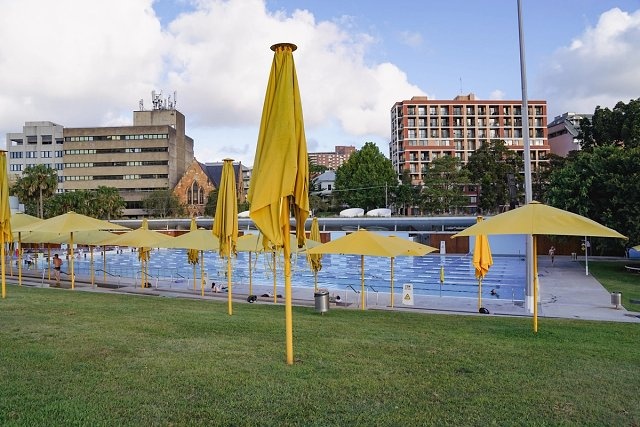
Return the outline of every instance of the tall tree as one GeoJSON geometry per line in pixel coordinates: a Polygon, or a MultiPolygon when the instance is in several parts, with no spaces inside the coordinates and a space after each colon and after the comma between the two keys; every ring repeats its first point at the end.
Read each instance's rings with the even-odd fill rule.
{"type": "Polygon", "coordinates": [[[410,172],[407,168],[402,171],[400,182],[394,190],[393,195],[393,203],[396,209],[399,214],[407,215],[410,209],[418,205],[420,192],[421,190],[420,186],[414,186],[411,179],[410,172]]]}
{"type": "Polygon", "coordinates": [[[29,166],[23,171],[23,175],[17,179],[12,188],[12,194],[16,195],[25,205],[25,209],[27,213],[38,216],[40,218],[44,218],[44,201],[53,195],[57,188],[57,175],[55,170],[48,167],[47,165],[39,164],[40,165],[29,166]]]}
{"type": "Polygon", "coordinates": [[[628,148],[640,147],[640,98],[634,100],[630,100],[628,104],[622,102],[618,102],[613,110],[597,106],[591,120],[585,118],[581,121],[579,138],[581,139],[581,146],[583,150],[589,150],[595,147],[608,145],[621,146],[628,148]]]}
{"type": "Polygon", "coordinates": [[[177,217],[185,214],[186,210],[176,195],[171,190],[166,189],[162,190],[155,190],[149,193],[142,201],[143,208],[146,210],[149,216],[162,218],[171,217],[177,217]]]}
{"type": "Polygon", "coordinates": [[[115,187],[99,186],[94,195],[94,202],[96,210],[93,216],[102,219],[110,220],[112,219],[121,217],[126,204],[124,200],[115,187]]]}
{"type": "Polygon", "coordinates": [[[550,186],[547,196],[548,203],[556,207],[574,212],[599,222],[629,237],[629,241],[625,242],[615,239],[598,239],[594,248],[596,253],[616,253],[622,256],[625,244],[640,242],[640,169],[640,148],[622,149],[611,145],[607,146],[597,146],[587,151],[573,152],[567,159],[563,167],[554,169],[550,176],[550,186]]]}
{"type": "Polygon", "coordinates": [[[464,185],[469,182],[467,169],[461,169],[461,164],[458,158],[450,156],[444,156],[431,161],[423,172],[423,179],[424,185],[421,196],[421,206],[427,212],[433,214],[458,213],[461,209],[469,203],[469,199],[464,193],[464,185]]]}
{"type": "Polygon", "coordinates": [[[523,176],[520,172],[524,168],[523,160],[513,151],[507,148],[503,140],[493,140],[484,144],[470,156],[466,167],[470,172],[470,181],[481,185],[478,203],[478,207],[482,213],[498,212],[503,205],[513,205],[520,197],[523,176]]]}
{"type": "Polygon", "coordinates": [[[388,197],[397,186],[398,182],[397,176],[393,168],[391,161],[382,154],[375,143],[367,141],[362,148],[351,155],[348,161],[338,168],[336,172],[335,187],[334,192],[339,202],[354,207],[358,207],[367,210],[387,206],[388,197]]]}

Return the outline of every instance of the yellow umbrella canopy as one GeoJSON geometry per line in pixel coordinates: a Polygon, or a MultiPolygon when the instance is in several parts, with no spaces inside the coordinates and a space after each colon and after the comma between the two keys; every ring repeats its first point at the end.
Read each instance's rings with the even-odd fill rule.
{"type": "Polygon", "coordinates": [[[635,251],[640,251],[640,245],[636,246],[631,249],[637,250],[635,251]]]}
{"type": "Polygon", "coordinates": [[[232,280],[231,257],[237,253],[236,247],[238,236],[238,218],[236,182],[232,159],[224,159],[224,162],[221,176],[215,215],[212,232],[219,240],[220,246],[219,251],[220,257],[226,257],[227,261],[227,281],[228,303],[228,313],[232,316],[232,280]]]}
{"type": "MultiPolygon", "coordinates": [[[[476,236],[473,255],[472,263],[475,269],[475,275],[478,280],[478,309],[480,310],[482,306],[482,281],[490,268],[493,264],[492,256],[487,234],[481,234],[476,236]]],[[[483,220],[483,218],[479,216],[476,221],[479,222],[483,220]]]]}
{"type": "MultiPolygon", "coordinates": [[[[533,236],[534,254],[536,253],[536,235],[561,235],[606,237],[627,239],[624,235],[595,221],[577,214],[543,204],[536,201],[533,201],[526,205],[479,222],[452,236],[452,238],[475,235],[510,234],[527,234],[533,236]]],[[[533,269],[533,306],[534,332],[537,332],[537,295],[538,291],[537,276],[537,266],[536,257],[534,256],[533,269]]]]}
{"type": "Polygon", "coordinates": [[[364,265],[364,256],[376,256],[393,258],[399,256],[423,256],[438,249],[426,245],[422,245],[402,238],[385,236],[362,229],[332,241],[318,246],[307,251],[308,254],[348,254],[361,256],[361,309],[364,309],[365,304],[364,265]]]}
{"type": "Polygon", "coordinates": [[[170,236],[153,230],[149,230],[147,219],[143,219],[141,227],[135,230],[126,232],[122,234],[116,235],[111,239],[102,243],[113,245],[136,247],[166,247],[163,245],[174,238],[170,236]]]}
{"type": "MultiPolygon", "coordinates": [[[[246,234],[238,238],[237,251],[242,252],[271,252],[280,248],[274,248],[273,244],[268,243],[265,249],[264,243],[265,239],[261,233],[257,234],[246,234]]],[[[316,241],[307,239],[303,247],[297,248],[297,237],[291,234],[289,240],[291,245],[292,251],[296,253],[303,252],[311,248],[316,247],[321,245],[321,243],[316,241]]]]}
{"type": "Polygon", "coordinates": [[[1,254],[0,252],[1,262],[1,294],[2,298],[6,298],[5,254],[5,242],[12,242],[11,215],[9,200],[9,193],[6,152],[1,150],[0,155],[0,238],[1,254]]]}
{"type": "Polygon", "coordinates": [[[200,251],[209,250],[218,250],[220,246],[219,241],[216,237],[212,235],[211,230],[196,229],[166,241],[162,241],[160,247],[167,248],[176,248],[200,251]]]}
{"type": "Polygon", "coordinates": [[[588,218],[577,214],[540,203],[535,200],[526,205],[500,214],[475,224],[451,237],[469,236],[483,234],[489,235],[497,234],[560,235],[608,237],[627,239],[626,237],[616,231],[588,218]]]}
{"type": "Polygon", "coordinates": [[[279,43],[270,47],[274,54],[266,92],[248,196],[250,204],[250,217],[266,238],[278,247],[283,247],[284,256],[286,364],[293,365],[293,334],[290,249],[288,239],[290,228],[290,204],[293,204],[293,212],[296,222],[297,246],[303,246],[305,238],[304,224],[309,214],[308,186],[309,182],[308,159],[301,100],[293,56],[296,46],[290,43],[279,43]]]}
{"type": "Polygon", "coordinates": [[[29,226],[26,231],[24,226],[22,231],[47,232],[56,232],[69,235],[68,242],[70,246],[70,258],[71,284],[72,290],[75,284],[73,254],[74,232],[93,230],[128,230],[127,227],[122,226],[73,212],[69,212],[36,223],[29,226]]]}
{"type": "Polygon", "coordinates": [[[28,230],[22,230],[26,227],[27,228],[33,224],[43,221],[41,219],[22,212],[18,212],[11,215],[11,219],[12,231],[15,236],[17,236],[17,233],[21,231],[30,231],[28,230]]]}
{"type": "MultiPolygon", "coordinates": [[[[265,97],[253,171],[249,188],[250,216],[260,231],[277,246],[283,246],[286,234],[283,230],[283,224],[289,221],[288,209],[283,209],[284,205],[289,205],[288,197],[292,196],[292,200],[296,224],[304,224],[309,213],[308,186],[308,162],[302,110],[293,54],[297,47],[292,44],[281,43],[270,47],[275,52],[265,97]]],[[[304,243],[304,227],[297,226],[298,247],[304,243]]]]}

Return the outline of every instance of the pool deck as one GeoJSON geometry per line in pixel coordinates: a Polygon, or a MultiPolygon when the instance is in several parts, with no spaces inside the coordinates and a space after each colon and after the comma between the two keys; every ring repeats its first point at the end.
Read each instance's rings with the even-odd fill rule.
{"type": "MultiPolygon", "coordinates": [[[[640,306],[630,307],[632,312],[621,306],[617,308],[611,304],[611,295],[593,276],[585,274],[584,264],[572,260],[568,257],[556,256],[555,265],[551,265],[548,257],[539,257],[539,270],[540,302],[538,310],[538,318],[561,318],[621,322],[640,323],[640,306]]],[[[367,309],[473,315],[488,315],[478,313],[478,298],[447,297],[414,295],[413,306],[402,304],[402,287],[398,285],[392,308],[389,293],[367,293],[365,305],[367,309]]],[[[96,280],[94,286],[84,277],[76,276],[75,288],[80,291],[116,293],[227,301],[227,293],[213,293],[210,288],[205,289],[205,297],[201,296],[200,290],[157,288],[142,288],[131,280],[122,279],[118,288],[113,283],[96,280]]],[[[489,310],[490,315],[532,317],[521,302],[495,298],[483,298],[482,306],[489,310]]],[[[314,291],[309,288],[292,287],[293,305],[306,306],[314,306],[314,291]]],[[[258,296],[256,304],[274,304],[273,296],[266,297],[261,295],[272,295],[273,285],[254,283],[252,292],[258,296]]],[[[347,295],[340,293],[341,300],[340,304],[330,304],[330,309],[360,309],[360,296],[353,293],[347,295]]],[[[46,287],[54,280],[42,279],[42,272],[31,271],[24,272],[23,284],[27,286],[46,287]]],[[[232,294],[235,303],[247,303],[248,289],[246,285],[235,287],[232,294]]],[[[17,271],[14,277],[9,276],[7,271],[8,284],[17,282],[17,271]]],[[[63,277],[62,289],[70,289],[70,282],[63,277]]],[[[284,298],[278,298],[276,304],[284,304],[284,298]]],[[[282,288],[278,287],[277,292],[284,294],[282,288]]]]}

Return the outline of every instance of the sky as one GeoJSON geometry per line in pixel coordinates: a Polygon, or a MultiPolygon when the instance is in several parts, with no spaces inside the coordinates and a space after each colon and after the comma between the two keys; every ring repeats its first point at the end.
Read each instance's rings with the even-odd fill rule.
{"type": "MultiPolygon", "coordinates": [[[[296,43],[294,58],[300,89],[309,152],[332,151],[336,145],[352,145],[359,149],[367,141],[375,142],[387,157],[390,134],[390,111],[394,103],[420,95],[449,101],[459,94],[475,93],[477,99],[522,100],[517,0],[392,1],[340,0],[0,0],[0,133],[21,132],[25,121],[51,121],[67,127],[132,125],[132,114],[143,102],[144,109],[151,109],[152,90],[175,102],[176,108],[186,116],[186,133],[194,139],[195,157],[201,162],[217,162],[228,157],[252,166],[267,82],[274,53],[268,48],[279,41],[296,43]]],[[[549,121],[565,112],[593,113],[597,106],[613,108],[617,102],[640,98],[640,0],[522,0],[522,11],[528,100],[547,100],[549,121]]]]}

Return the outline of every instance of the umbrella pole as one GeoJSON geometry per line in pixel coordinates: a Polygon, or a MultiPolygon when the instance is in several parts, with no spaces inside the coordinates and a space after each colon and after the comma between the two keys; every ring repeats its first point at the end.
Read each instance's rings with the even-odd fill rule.
{"type": "Polygon", "coordinates": [[[70,235],[70,256],[71,276],[71,289],[75,289],[74,263],[73,244],[73,232],[71,232],[70,235]]]}
{"type": "Polygon", "coordinates": [[[482,282],[483,278],[481,277],[479,278],[478,279],[478,311],[482,306],[482,282]]]}
{"type": "Polygon", "coordinates": [[[533,327],[534,333],[537,333],[538,329],[538,282],[537,259],[537,236],[533,234],[533,282],[533,312],[534,316],[533,327]]]}
{"type": "Polygon", "coordinates": [[[3,300],[5,297],[6,299],[6,286],[5,267],[6,269],[5,262],[5,246],[4,233],[2,232],[0,237],[1,241],[1,252],[0,256],[2,257],[1,262],[1,268],[2,280],[1,284],[2,288],[1,291],[3,300]]]}
{"type": "Polygon", "coordinates": [[[276,267],[276,254],[275,249],[272,255],[272,265],[273,285],[273,291],[274,303],[277,303],[277,288],[276,267]]]}
{"type": "Polygon", "coordinates": [[[10,264],[9,262],[10,268],[10,274],[13,278],[13,257],[15,250],[14,251],[15,242],[13,242],[10,246],[11,251],[10,260],[10,264]]]}
{"type": "Polygon", "coordinates": [[[94,267],[93,250],[93,246],[89,244],[90,254],[91,273],[91,279],[92,287],[96,286],[95,285],[94,280],[95,277],[94,272],[94,267]]]}
{"type": "Polygon", "coordinates": [[[252,290],[252,268],[251,263],[252,265],[252,253],[250,252],[248,252],[249,258],[249,295],[253,295],[252,290]]]}
{"type": "Polygon", "coordinates": [[[365,285],[364,266],[364,255],[361,255],[361,310],[365,310],[365,285]]]}
{"type": "Polygon", "coordinates": [[[318,272],[316,271],[314,271],[314,292],[317,292],[318,288],[317,281],[318,272]]]}
{"type": "Polygon", "coordinates": [[[201,250],[200,253],[201,274],[201,296],[204,297],[205,287],[204,267],[204,261],[203,250],[201,250]]]}
{"type": "Polygon", "coordinates": [[[228,314],[231,315],[233,314],[232,303],[232,278],[231,273],[232,275],[231,266],[231,235],[227,239],[227,275],[228,307],[228,314]]]}
{"type": "MultiPolygon", "coordinates": [[[[292,329],[293,331],[292,310],[291,274],[290,253],[291,255],[290,240],[290,228],[289,219],[290,215],[289,198],[287,197],[284,201],[284,211],[283,218],[285,218],[283,226],[284,245],[283,249],[284,263],[284,271],[285,303],[285,320],[286,342],[286,360],[288,365],[294,364],[292,329]]],[[[274,266],[274,279],[275,277],[275,264],[274,266]]]]}
{"type": "Polygon", "coordinates": [[[394,306],[394,257],[390,257],[391,267],[391,281],[390,286],[391,292],[390,299],[392,309],[394,306]]]}
{"type": "Polygon", "coordinates": [[[18,266],[19,286],[23,285],[22,284],[22,260],[23,252],[21,240],[21,233],[18,233],[19,239],[18,262],[18,266]]]}
{"type": "Polygon", "coordinates": [[[102,247],[103,261],[103,279],[106,283],[106,253],[105,246],[103,243],[102,247]]]}
{"type": "Polygon", "coordinates": [[[196,290],[196,264],[193,264],[193,287],[194,293],[196,290]]]}
{"type": "Polygon", "coordinates": [[[49,243],[47,244],[48,250],[48,280],[52,279],[51,278],[51,244],[49,243]]]}

